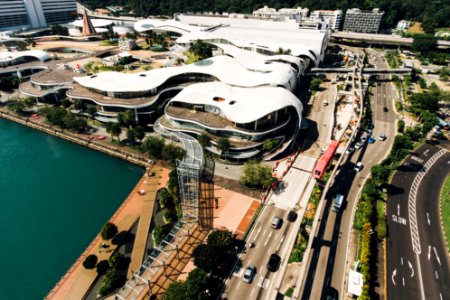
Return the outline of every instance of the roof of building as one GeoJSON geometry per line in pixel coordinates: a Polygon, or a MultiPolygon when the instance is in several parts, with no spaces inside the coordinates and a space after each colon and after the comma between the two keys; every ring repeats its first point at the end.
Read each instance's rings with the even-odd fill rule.
{"type": "Polygon", "coordinates": [[[363,282],[363,277],[361,273],[351,270],[349,272],[348,292],[348,293],[356,296],[360,296],[362,292],[363,282]]]}
{"type": "Polygon", "coordinates": [[[220,82],[209,82],[190,85],[177,94],[170,102],[183,102],[193,104],[211,105],[219,108],[229,121],[240,123],[248,123],[259,119],[274,111],[291,106],[295,108],[301,121],[303,107],[299,99],[293,94],[284,88],[278,87],[267,87],[245,88],[233,87],[220,82]],[[222,101],[216,101],[217,97],[220,97],[222,101]]]}
{"type": "MultiPolygon", "coordinates": [[[[94,27],[105,27],[110,25],[113,24],[113,20],[101,19],[90,19],[91,22],[94,27]]],[[[83,20],[81,19],[80,19],[73,21],[71,24],[76,27],[83,27],[83,20]]]]}
{"type": "Polygon", "coordinates": [[[7,51],[0,51],[0,62],[5,62],[12,61],[18,58],[23,57],[29,56],[34,57],[39,60],[41,61],[45,61],[49,59],[49,57],[46,52],[39,50],[28,50],[24,51],[11,52],[7,51]]]}
{"type": "Polygon", "coordinates": [[[266,85],[270,85],[275,86],[280,85],[290,89],[291,82],[295,76],[294,70],[289,65],[283,64],[277,64],[273,65],[272,72],[263,73],[250,71],[240,64],[237,60],[227,56],[216,56],[193,64],[177,67],[170,67],[150,70],[148,71],[135,73],[103,72],[94,75],[81,77],[74,77],[74,80],[84,87],[110,92],[129,92],[148,91],[158,87],[172,77],[179,75],[193,73],[210,75],[225,83],[236,86],[251,87],[266,85]]]}
{"type": "Polygon", "coordinates": [[[176,40],[179,43],[188,43],[200,39],[224,39],[229,41],[235,45],[241,47],[250,47],[255,46],[275,52],[280,48],[290,49],[293,56],[307,55],[317,62],[317,56],[321,55],[328,38],[328,33],[324,30],[300,29],[298,23],[292,22],[276,22],[263,20],[217,17],[213,17],[178,15],[180,21],[172,20],[165,20],[147,19],[136,22],[134,26],[135,30],[139,32],[155,29],[172,31],[180,33],[182,36],[176,40]],[[310,51],[314,52],[314,57],[311,55],[310,51]]]}

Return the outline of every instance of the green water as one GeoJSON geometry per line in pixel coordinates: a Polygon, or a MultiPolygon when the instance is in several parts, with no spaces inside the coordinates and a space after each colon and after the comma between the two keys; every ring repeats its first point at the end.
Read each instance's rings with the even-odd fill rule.
{"type": "Polygon", "coordinates": [[[50,290],[89,244],[104,224],[120,205],[143,174],[143,169],[122,161],[2,119],[0,119],[0,299],[42,299],[50,290]]]}

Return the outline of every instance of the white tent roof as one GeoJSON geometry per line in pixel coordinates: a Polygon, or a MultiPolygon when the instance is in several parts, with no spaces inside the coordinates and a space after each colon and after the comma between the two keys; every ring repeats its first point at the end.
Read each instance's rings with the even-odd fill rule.
{"type": "Polygon", "coordinates": [[[234,86],[249,87],[253,87],[267,85],[275,86],[280,85],[289,89],[293,84],[292,82],[296,80],[296,75],[293,69],[289,65],[283,64],[271,64],[273,70],[269,72],[256,72],[248,70],[236,60],[227,56],[216,56],[200,62],[179,67],[170,67],[157,69],[136,73],[102,72],[91,76],[79,77],[74,77],[74,80],[85,87],[108,92],[144,92],[158,87],[172,77],[183,74],[198,73],[210,75],[215,77],[220,81],[234,86]]]}
{"type": "Polygon", "coordinates": [[[247,123],[252,122],[265,116],[270,113],[286,107],[293,106],[296,110],[301,121],[303,106],[298,98],[286,89],[279,87],[265,87],[247,88],[233,87],[220,82],[208,82],[204,83],[194,84],[187,87],[174,97],[170,102],[183,102],[193,104],[211,105],[219,108],[226,118],[233,122],[240,123],[247,123]],[[212,99],[215,97],[220,97],[225,101],[216,101],[212,99]]]}

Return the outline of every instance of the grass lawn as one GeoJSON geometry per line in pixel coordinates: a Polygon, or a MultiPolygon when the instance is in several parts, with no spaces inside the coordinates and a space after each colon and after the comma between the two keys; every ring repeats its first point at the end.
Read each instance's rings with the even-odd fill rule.
{"type": "MultiPolygon", "coordinates": [[[[445,183],[441,193],[441,212],[445,234],[447,241],[450,242],[450,176],[448,176],[445,183]]],[[[450,251],[450,247],[448,250],[450,251]]]]}

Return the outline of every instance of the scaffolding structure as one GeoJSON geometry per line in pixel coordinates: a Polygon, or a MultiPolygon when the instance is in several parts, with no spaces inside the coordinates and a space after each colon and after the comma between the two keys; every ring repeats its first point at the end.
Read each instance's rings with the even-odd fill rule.
{"type": "MultiPolygon", "coordinates": [[[[196,139],[186,134],[179,132],[172,132],[162,128],[158,119],[154,125],[154,130],[161,135],[172,140],[183,144],[186,154],[183,160],[177,160],[177,172],[180,191],[182,214],[182,222],[180,226],[175,226],[156,249],[154,249],[141,266],[115,295],[114,300],[136,299],[140,299],[150,295],[157,290],[157,294],[165,290],[170,282],[176,279],[182,270],[176,269],[190,260],[190,253],[195,245],[202,243],[211,227],[205,227],[200,224],[199,217],[200,197],[202,197],[200,190],[201,179],[205,165],[205,161],[202,148],[196,139]],[[179,262],[173,267],[173,261],[179,262]],[[162,277],[167,279],[161,282],[162,277]]],[[[213,194],[213,189],[209,188],[208,199],[212,200],[211,190],[213,194]]],[[[202,215],[205,214],[202,207],[202,215]]],[[[208,218],[212,221],[212,217],[208,218]]]]}

